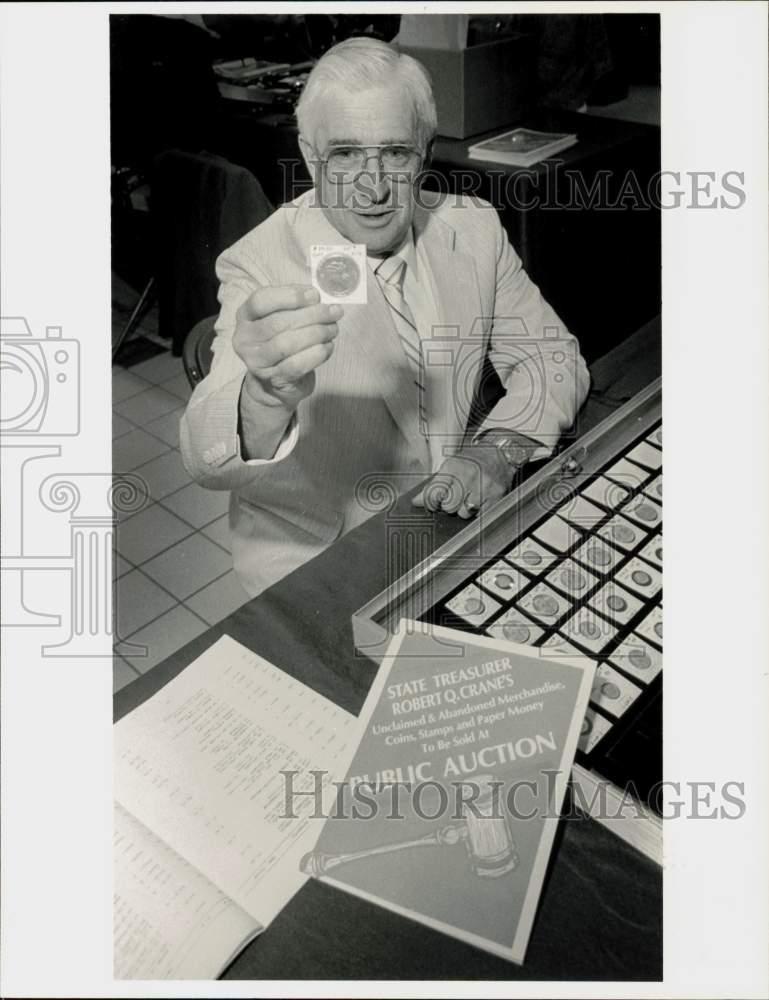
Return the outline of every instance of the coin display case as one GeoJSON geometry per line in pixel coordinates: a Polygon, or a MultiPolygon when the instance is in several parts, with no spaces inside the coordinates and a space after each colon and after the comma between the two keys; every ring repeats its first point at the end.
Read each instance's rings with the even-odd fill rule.
{"type": "Polygon", "coordinates": [[[356,649],[376,661],[383,655],[390,636],[402,618],[500,638],[536,647],[548,658],[577,654],[595,659],[598,668],[572,774],[588,804],[599,789],[604,797],[602,813],[611,813],[611,802],[632,801],[636,807],[623,815],[595,817],[648,856],[661,863],[661,829],[659,791],[662,774],[662,462],[661,387],[657,380],[521,483],[522,484],[352,615],[356,649]]]}

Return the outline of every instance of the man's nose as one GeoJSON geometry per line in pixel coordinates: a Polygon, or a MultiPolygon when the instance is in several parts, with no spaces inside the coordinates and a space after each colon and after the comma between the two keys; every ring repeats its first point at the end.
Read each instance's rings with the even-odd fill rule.
{"type": "Polygon", "coordinates": [[[383,170],[381,164],[376,158],[371,158],[366,168],[357,179],[360,190],[375,203],[381,203],[389,198],[391,188],[389,176],[383,170]]]}

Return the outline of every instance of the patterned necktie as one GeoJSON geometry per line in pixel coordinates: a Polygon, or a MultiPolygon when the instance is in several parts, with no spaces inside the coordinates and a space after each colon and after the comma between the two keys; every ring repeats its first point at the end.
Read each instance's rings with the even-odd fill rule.
{"type": "Polygon", "coordinates": [[[420,338],[414,317],[405,299],[402,291],[407,262],[396,256],[383,259],[375,270],[385,297],[394,314],[395,325],[404,352],[411,366],[415,382],[422,392],[422,358],[420,338]]]}

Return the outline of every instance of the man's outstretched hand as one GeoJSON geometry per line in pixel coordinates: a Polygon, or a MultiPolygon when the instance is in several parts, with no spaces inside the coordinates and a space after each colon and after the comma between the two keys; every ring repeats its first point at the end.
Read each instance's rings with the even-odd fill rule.
{"type": "Polygon", "coordinates": [[[310,395],[315,387],[316,371],[332,354],[343,310],[340,306],[321,304],[318,291],[307,284],[258,288],[238,309],[232,347],[246,367],[239,403],[239,429],[241,456],[245,459],[269,459],[274,456],[300,401],[310,395]]]}
{"type": "Polygon", "coordinates": [[[289,285],[259,288],[239,307],[233,339],[233,348],[248,370],[243,390],[253,402],[280,407],[292,412],[301,400],[311,394],[315,386],[315,370],[331,356],[338,331],[338,321],[343,314],[342,306],[321,304],[318,291],[310,285],[289,285]]]}

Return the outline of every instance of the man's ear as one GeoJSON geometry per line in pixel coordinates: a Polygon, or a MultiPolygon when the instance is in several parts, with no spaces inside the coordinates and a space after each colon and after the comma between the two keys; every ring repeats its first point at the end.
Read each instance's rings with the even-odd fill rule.
{"type": "Polygon", "coordinates": [[[314,183],[316,182],[316,173],[319,167],[316,153],[313,147],[305,137],[300,134],[298,137],[298,141],[301,153],[306,166],[314,183]]]}

